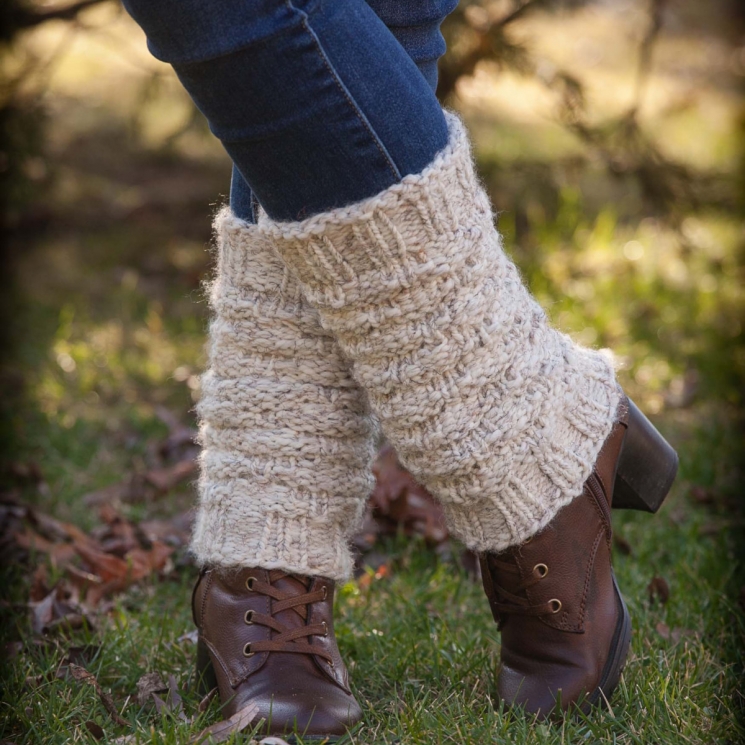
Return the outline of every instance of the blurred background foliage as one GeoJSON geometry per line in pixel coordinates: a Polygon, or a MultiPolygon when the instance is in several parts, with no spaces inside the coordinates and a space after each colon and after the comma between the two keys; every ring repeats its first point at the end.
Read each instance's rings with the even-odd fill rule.
{"type": "MultiPolygon", "coordinates": [[[[439,96],[464,115],[473,132],[478,159],[508,245],[533,290],[558,324],[583,343],[612,349],[620,362],[622,382],[651,414],[669,415],[670,427],[696,419],[702,408],[736,420],[745,387],[745,345],[743,341],[743,160],[745,44],[742,7],[734,0],[593,0],[464,0],[443,28],[451,49],[442,64],[439,96]]],[[[2,4],[0,112],[3,250],[3,453],[10,460],[36,453],[59,484],[60,510],[75,511],[73,495],[104,482],[137,454],[142,427],[158,429],[157,406],[188,414],[197,394],[206,316],[199,284],[209,270],[210,216],[229,190],[229,161],[168,67],[149,57],[141,32],[113,0],[31,2],[11,0],[2,4]]]]}
{"type": "MultiPolygon", "coordinates": [[[[462,582],[456,559],[424,550],[422,540],[401,541],[386,558],[391,583],[370,573],[344,587],[341,626],[372,725],[398,742],[452,742],[462,724],[477,743],[498,736],[513,742],[725,742],[741,740],[745,591],[742,501],[745,280],[745,14],[738,0],[463,0],[443,29],[451,49],[442,63],[439,96],[466,118],[506,244],[538,298],[558,325],[585,344],[614,350],[622,384],[681,452],[681,475],[663,510],[653,521],[644,515],[613,515],[617,539],[615,567],[634,614],[636,634],[618,711],[553,731],[496,716],[487,697],[493,648],[482,643],[488,624],[478,586],[462,582]],[[472,651],[459,667],[434,674],[442,698],[420,686],[417,653],[410,664],[407,649],[438,637],[422,660],[429,675],[462,643],[472,651]],[[670,603],[654,603],[656,574],[670,587],[670,603]],[[390,704],[390,670],[394,669],[406,702],[390,704]],[[448,723],[437,735],[428,716],[444,712],[448,723]]],[[[231,164],[168,67],[149,57],[143,35],[115,0],[1,0],[0,5],[0,168],[2,247],[0,258],[0,503],[10,515],[21,502],[100,535],[104,496],[127,522],[183,516],[194,502],[194,487],[184,478],[157,493],[142,487],[174,433],[192,428],[208,318],[201,285],[210,272],[210,216],[227,198],[231,164]]],[[[191,567],[129,589],[98,631],[82,637],[102,648],[97,670],[125,707],[141,673],[160,668],[188,681],[192,654],[175,643],[189,627],[187,598],[191,567]]],[[[73,700],[55,659],[35,637],[13,664],[0,670],[10,682],[0,732],[18,742],[94,742],[81,723],[93,715],[82,691],[73,700]]],[[[0,561],[0,643],[31,638],[25,606],[39,573],[0,561]]],[[[145,728],[164,721],[129,707],[127,715],[145,728]]],[[[174,722],[170,739],[147,735],[147,742],[184,741],[174,722]]],[[[50,585],[60,579],[60,568],[50,567],[50,585]]],[[[0,559],[9,547],[0,529],[0,559]]],[[[95,716],[109,729],[105,711],[95,716]]]]}

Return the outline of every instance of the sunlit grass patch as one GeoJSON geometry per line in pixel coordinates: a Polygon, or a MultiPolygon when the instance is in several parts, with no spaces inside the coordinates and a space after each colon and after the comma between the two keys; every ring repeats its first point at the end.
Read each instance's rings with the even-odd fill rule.
{"type": "MultiPolygon", "coordinates": [[[[659,515],[616,514],[616,573],[632,614],[634,633],[628,665],[610,708],[548,724],[500,708],[493,694],[500,642],[481,588],[461,567],[459,547],[437,553],[418,538],[388,540],[377,547],[386,568],[343,585],[338,597],[338,638],[365,713],[364,727],[349,740],[356,745],[499,743],[734,743],[744,740],[743,655],[742,391],[745,384],[743,232],[733,177],[739,154],[735,80],[743,49],[722,55],[725,45],[707,33],[693,40],[670,32],[658,48],[639,116],[640,125],[665,153],[719,178],[700,205],[661,209],[622,168],[614,173],[558,121],[553,94],[541,83],[486,64],[460,86],[458,102],[473,133],[481,173],[489,189],[506,243],[530,287],[556,324],[583,344],[613,350],[622,383],[681,452],[681,472],[673,494],[659,515]],[[666,603],[648,589],[655,576],[670,589],[666,603]]],[[[16,263],[15,347],[1,405],[13,424],[3,456],[15,467],[2,472],[2,489],[89,530],[100,518],[85,496],[146,469],[152,443],[168,434],[162,412],[191,425],[206,332],[206,310],[200,285],[208,271],[209,216],[227,188],[230,168],[218,143],[205,136],[175,79],[146,56],[139,31],[111,3],[84,16],[87,24],[47,83],[50,126],[45,150],[24,166],[38,193],[13,241],[16,263]],[[42,479],[15,478],[33,465],[42,479]]],[[[148,671],[175,677],[189,717],[197,713],[189,598],[194,570],[176,563],[165,578],[147,580],[119,594],[95,627],[34,637],[25,605],[31,580],[22,564],[3,567],[2,640],[12,659],[3,658],[0,738],[17,744],[95,743],[96,726],[104,729],[103,743],[130,734],[141,743],[182,743],[220,715],[216,701],[190,724],[136,701],[136,683],[148,671]],[[109,693],[129,726],[115,724],[92,689],[76,683],[63,671],[71,651],[109,693]]],[[[624,112],[634,99],[633,55],[643,26],[638,3],[604,3],[566,15],[535,16],[525,29],[543,38],[539,73],[545,78],[558,63],[588,74],[589,114],[601,121],[624,112]]],[[[131,521],[186,510],[195,497],[187,483],[166,499],[118,506],[131,521]]],[[[694,13],[704,26],[718,19],[711,5],[667,4],[672,15],[694,13]]],[[[59,26],[29,40],[33,53],[59,42],[65,31],[59,26]]],[[[12,61],[16,71],[28,60],[22,55],[12,61]]],[[[50,566],[51,584],[63,576],[50,566]]]]}

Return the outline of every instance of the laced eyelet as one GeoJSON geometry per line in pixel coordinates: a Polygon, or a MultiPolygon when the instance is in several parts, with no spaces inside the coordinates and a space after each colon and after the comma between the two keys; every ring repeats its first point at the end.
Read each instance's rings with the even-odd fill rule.
{"type": "Polygon", "coordinates": [[[558,613],[562,607],[562,602],[558,599],[552,599],[548,601],[548,602],[551,607],[551,612],[554,614],[558,613]]]}
{"type": "Polygon", "coordinates": [[[255,653],[251,651],[251,643],[249,642],[244,645],[243,650],[243,655],[248,658],[254,656],[255,653]]]}
{"type": "Polygon", "coordinates": [[[246,585],[247,590],[252,592],[254,589],[254,585],[257,581],[255,577],[251,576],[249,576],[246,580],[245,586],[246,585]]]}
{"type": "Polygon", "coordinates": [[[537,575],[541,579],[547,576],[548,572],[548,566],[544,563],[539,563],[533,567],[533,573],[537,575]]]}
{"type": "Polygon", "coordinates": [[[254,610],[247,610],[244,615],[244,621],[246,625],[253,625],[253,622],[254,610]]]}
{"type": "Polygon", "coordinates": [[[324,630],[322,635],[325,637],[329,636],[328,635],[328,627],[326,622],[324,621],[323,620],[322,625],[324,630]]]}
{"type": "Polygon", "coordinates": [[[322,589],[323,592],[322,599],[323,600],[325,601],[327,598],[327,594],[328,594],[327,590],[327,586],[324,585],[322,589]]]}

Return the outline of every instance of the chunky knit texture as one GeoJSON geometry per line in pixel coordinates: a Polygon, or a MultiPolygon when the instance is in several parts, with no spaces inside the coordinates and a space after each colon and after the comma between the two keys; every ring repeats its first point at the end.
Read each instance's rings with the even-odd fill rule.
{"type": "Polygon", "coordinates": [[[374,453],[375,435],[365,396],[355,384],[333,338],[321,328],[317,314],[303,299],[299,288],[265,236],[224,209],[214,223],[219,251],[216,277],[209,290],[214,317],[210,326],[209,369],[202,378],[202,395],[198,408],[202,446],[200,500],[191,550],[202,566],[275,568],[343,581],[353,567],[347,541],[356,530],[373,483],[370,469],[374,453]]]}
{"type": "Polygon", "coordinates": [[[300,282],[307,300],[318,308],[323,326],[334,334],[360,385],[367,391],[386,437],[395,448],[403,464],[443,503],[452,531],[472,549],[498,551],[522,542],[545,526],[560,508],[579,495],[613,423],[620,396],[611,363],[598,352],[582,348],[550,326],[544,312],[527,291],[494,226],[490,203],[476,176],[464,127],[454,115],[448,115],[451,141],[423,173],[408,177],[370,200],[295,223],[274,223],[265,215],[258,224],[300,282]]]}

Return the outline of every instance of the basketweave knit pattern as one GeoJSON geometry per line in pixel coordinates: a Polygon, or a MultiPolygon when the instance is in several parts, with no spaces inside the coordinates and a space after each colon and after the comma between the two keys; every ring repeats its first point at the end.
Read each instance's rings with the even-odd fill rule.
{"type": "Polygon", "coordinates": [[[255,227],[240,220],[226,209],[216,217],[215,230],[218,248],[217,273],[208,293],[214,314],[209,335],[209,368],[202,378],[202,391],[198,409],[202,449],[199,506],[191,549],[202,566],[275,568],[340,580],[347,578],[353,566],[347,541],[356,530],[373,484],[371,465],[375,450],[375,431],[366,398],[354,382],[333,338],[320,325],[317,313],[303,299],[299,287],[265,237],[255,227]]]}
{"type": "Polygon", "coordinates": [[[396,449],[403,464],[444,504],[451,530],[472,549],[498,551],[520,543],[543,528],[564,505],[579,495],[614,421],[620,395],[611,363],[601,353],[580,347],[550,325],[542,309],[526,289],[495,228],[489,200],[476,175],[464,126],[449,113],[450,143],[421,174],[409,176],[372,199],[295,223],[274,223],[265,215],[258,223],[301,283],[306,298],[319,309],[323,326],[333,332],[360,385],[366,389],[385,436],[396,449]]]}

